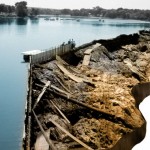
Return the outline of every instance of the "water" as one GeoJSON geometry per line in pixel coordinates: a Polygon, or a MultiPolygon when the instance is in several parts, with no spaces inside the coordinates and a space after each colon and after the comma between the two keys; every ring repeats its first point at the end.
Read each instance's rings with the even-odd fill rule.
{"type": "Polygon", "coordinates": [[[56,46],[71,39],[75,40],[76,44],[79,45],[89,42],[93,41],[95,39],[103,39],[112,38],[121,34],[126,34],[135,33],[139,30],[149,28],[150,24],[147,22],[131,20],[117,20],[105,19],[104,23],[96,19],[80,19],[80,21],[74,20],[67,20],[47,21],[42,18],[37,20],[23,19],[0,19],[0,150],[19,150],[21,146],[21,140],[23,130],[24,114],[24,110],[26,97],[27,77],[27,64],[22,63],[22,57],[21,52],[28,50],[35,49],[45,49],[56,46]]]}

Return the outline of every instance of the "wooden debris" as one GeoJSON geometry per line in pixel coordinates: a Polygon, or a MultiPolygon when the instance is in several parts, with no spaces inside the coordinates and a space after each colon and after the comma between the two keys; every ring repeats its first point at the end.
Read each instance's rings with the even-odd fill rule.
{"type": "Polygon", "coordinates": [[[60,56],[56,55],[56,60],[60,62],[61,64],[69,66],[69,64],[63,60],[60,56]]]}
{"type": "Polygon", "coordinates": [[[91,47],[93,48],[88,49],[83,53],[86,54],[88,54],[86,55],[91,54],[91,52],[101,45],[100,43],[96,43],[96,44],[91,47]]]}
{"type": "Polygon", "coordinates": [[[52,104],[57,110],[60,114],[66,121],[69,125],[70,123],[70,122],[64,114],[58,107],[55,103],[56,102],[50,101],[52,104]]]}
{"type": "Polygon", "coordinates": [[[93,149],[78,139],[66,130],[62,127],[56,122],[52,119],[49,119],[50,123],[51,122],[57,127],[64,132],[71,138],[80,144],[85,148],[89,150],[93,150],[93,149]]]}
{"type": "MultiPolygon", "coordinates": [[[[55,90],[68,96],[66,97],[70,97],[71,95],[71,94],[59,88],[54,85],[50,84],[52,85],[48,87],[53,88],[51,89],[55,90]]],[[[34,84],[40,87],[44,87],[38,84],[34,84]]],[[[48,88],[47,90],[49,90],[48,88]]],[[[34,106],[33,108],[35,108],[34,106]]]]}
{"type": "Polygon", "coordinates": [[[81,70],[80,72],[78,69],[71,66],[69,66],[69,69],[73,72],[77,74],[81,74],[81,70]]]}
{"type": "Polygon", "coordinates": [[[42,69],[46,69],[51,71],[53,70],[45,66],[38,64],[34,64],[34,67],[42,69]]]}
{"type": "MultiPolygon", "coordinates": [[[[49,150],[49,145],[45,139],[46,138],[42,135],[44,134],[40,134],[40,136],[39,134],[36,140],[35,147],[34,145],[35,149],[36,150],[42,150],[40,149],[45,150],[49,150]]],[[[50,129],[48,129],[45,133],[48,138],[50,134],[50,129]]]]}
{"type": "Polygon", "coordinates": [[[33,109],[32,111],[36,120],[43,135],[45,139],[49,145],[52,150],[57,150],[55,147],[55,146],[51,140],[47,137],[47,135],[44,130],[42,126],[35,113],[33,109]]]}
{"type": "Polygon", "coordinates": [[[124,62],[132,72],[138,75],[138,76],[146,81],[147,80],[144,76],[142,72],[141,72],[134,66],[132,64],[130,61],[131,60],[126,59],[125,61],[124,59],[124,62]]]}
{"type": "MultiPolygon", "coordinates": [[[[129,145],[134,144],[143,139],[145,132],[141,127],[143,126],[144,120],[138,108],[138,104],[142,101],[138,100],[137,108],[135,106],[137,100],[132,97],[131,92],[131,88],[135,85],[142,82],[148,81],[150,73],[148,72],[150,56],[148,42],[149,44],[150,36],[145,42],[143,37],[134,34],[130,36],[120,36],[115,39],[105,40],[95,40],[81,49],[78,48],[64,56],[65,59],[55,55],[57,60],[42,62],[39,66],[33,65],[33,82],[31,82],[32,97],[34,102],[40,93],[45,83],[40,84],[42,81],[47,80],[53,82],[53,85],[49,86],[44,94],[44,101],[39,102],[37,110],[36,108],[37,117],[40,118],[41,123],[44,128],[50,128],[50,138],[57,149],[88,149],[80,146],[77,142],[73,140],[64,132],[50,121],[49,118],[53,120],[64,129],[82,141],[96,150],[101,149],[109,149],[114,147],[117,142],[118,145],[118,140],[123,137],[123,141],[120,148],[116,148],[115,150],[121,149],[128,150],[133,148],[129,145]],[[130,134],[133,130],[137,130],[133,137],[126,138],[126,134],[130,134]],[[97,48],[93,51],[96,42],[100,42],[104,45],[97,48]],[[121,48],[122,45],[131,44],[132,44],[128,50],[121,48]],[[73,62],[75,64],[79,64],[75,67],[66,62],[73,62]],[[85,56],[85,65],[81,58],[85,56]],[[74,141],[76,145],[69,145],[74,141]],[[141,128],[140,133],[136,128],[141,128]],[[138,141],[134,142],[134,139],[138,139],[138,141]],[[125,61],[129,59],[129,63],[125,61]],[[135,137],[139,134],[139,138],[135,137]],[[127,143],[125,147],[123,143],[127,143]],[[69,118],[68,122],[65,120],[69,118]],[[41,84],[37,87],[35,86],[41,84]],[[133,44],[137,45],[132,46],[133,44]],[[131,140],[131,142],[127,142],[131,140]]],[[[31,138],[31,149],[34,149],[36,135],[40,135],[41,133],[39,126],[35,121],[34,117],[30,111],[29,113],[29,117],[33,117],[30,122],[32,131],[31,138]]]]}
{"type": "Polygon", "coordinates": [[[84,66],[88,66],[90,62],[91,54],[93,50],[94,50],[102,44],[97,43],[91,48],[86,50],[84,53],[85,54],[83,60],[82,65],[84,66]]]}
{"type": "Polygon", "coordinates": [[[71,94],[57,87],[53,85],[49,86],[55,90],[57,90],[57,91],[66,95],[68,96],[66,97],[70,97],[71,95],[71,94]]]}
{"type": "Polygon", "coordinates": [[[88,66],[90,61],[91,55],[92,54],[88,54],[87,56],[87,53],[84,57],[82,64],[84,66],[88,66]]]}
{"type": "Polygon", "coordinates": [[[56,79],[65,90],[71,94],[70,90],[59,80],[56,76],[54,76],[56,79]]]}
{"type": "Polygon", "coordinates": [[[38,97],[33,107],[33,109],[34,109],[40,100],[46,90],[49,85],[50,87],[50,81],[48,81],[44,84],[46,85],[43,87],[42,91],[38,97]]]}
{"type": "Polygon", "coordinates": [[[78,77],[69,72],[65,67],[58,62],[56,62],[56,64],[61,71],[71,79],[76,82],[83,82],[83,78],[78,77]]]}
{"type": "Polygon", "coordinates": [[[56,62],[57,65],[61,71],[71,79],[76,82],[80,83],[81,82],[90,83],[91,85],[95,85],[91,80],[79,77],[76,76],[70,72],[62,65],[58,62],[56,62]]]}
{"type": "Polygon", "coordinates": [[[66,62],[59,56],[57,54],[56,59],[59,63],[68,67],[69,67],[69,70],[74,72],[78,74],[80,74],[80,71],[75,68],[71,66],[66,62]]]}
{"type": "MultiPolygon", "coordinates": [[[[76,99],[69,97],[68,96],[63,94],[50,89],[46,89],[53,93],[63,98],[64,98],[64,100],[68,101],[81,106],[93,111],[95,111],[105,115],[109,116],[109,118],[112,118],[114,120],[119,120],[125,124],[127,126],[132,127],[132,126],[131,122],[126,122],[128,121],[124,120],[125,119],[119,116],[115,115],[114,115],[103,110],[102,110],[99,108],[94,107],[82,102],[76,100],[76,99]]],[[[36,83],[37,86],[42,87],[41,85],[37,84],[36,83]]]]}

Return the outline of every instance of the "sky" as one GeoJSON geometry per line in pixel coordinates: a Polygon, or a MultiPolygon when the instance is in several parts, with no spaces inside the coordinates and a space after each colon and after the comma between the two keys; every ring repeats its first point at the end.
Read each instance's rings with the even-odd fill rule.
{"type": "MultiPolygon", "coordinates": [[[[92,8],[96,6],[99,6],[106,9],[112,9],[112,8],[116,9],[122,7],[122,8],[137,9],[149,9],[150,11],[150,0],[25,0],[23,1],[27,1],[28,5],[26,6],[30,7],[34,7],[49,8],[61,9],[66,8],[73,9],[88,8],[92,8]]],[[[0,0],[0,3],[2,3],[10,5],[15,5],[16,2],[22,1],[24,0],[0,0]]]]}

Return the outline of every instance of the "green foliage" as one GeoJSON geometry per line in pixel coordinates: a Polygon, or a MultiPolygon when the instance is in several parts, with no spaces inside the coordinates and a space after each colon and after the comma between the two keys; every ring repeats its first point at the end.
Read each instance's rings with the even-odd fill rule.
{"type": "Polygon", "coordinates": [[[7,8],[5,4],[0,4],[0,11],[1,13],[4,12],[8,12],[6,10],[7,8]]]}
{"type": "Polygon", "coordinates": [[[24,17],[28,16],[28,13],[31,16],[35,16],[40,14],[43,15],[63,15],[80,16],[91,16],[98,17],[115,18],[130,19],[145,20],[150,21],[150,10],[131,9],[117,8],[119,9],[104,9],[99,6],[94,7],[91,9],[84,9],[86,8],[78,9],[72,9],[74,10],[68,9],[54,9],[36,8],[27,8],[27,2],[25,1],[20,1],[22,2],[17,2],[15,5],[15,6],[16,7],[3,4],[0,4],[0,13],[9,14],[16,12],[16,15],[19,17],[24,17]]]}
{"type": "Polygon", "coordinates": [[[69,9],[62,9],[61,12],[62,15],[70,15],[71,14],[71,10],[69,9]]]}
{"type": "Polygon", "coordinates": [[[0,13],[5,13],[9,14],[15,12],[15,8],[16,7],[3,4],[0,4],[0,13]]]}
{"type": "Polygon", "coordinates": [[[145,20],[150,21],[150,10],[146,10],[134,9],[129,9],[117,8],[119,9],[114,10],[116,9],[106,10],[105,13],[104,12],[103,17],[114,18],[130,19],[145,20]]]}
{"type": "Polygon", "coordinates": [[[18,2],[15,4],[16,8],[16,15],[19,17],[26,17],[28,15],[27,2],[25,1],[20,1],[22,2],[18,2]]]}
{"type": "Polygon", "coordinates": [[[145,20],[150,21],[150,10],[131,9],[117,8],[119,9],[104,9],[98,6],[97,6],[92,9],[83,9],[85,8],[79,9],[72,9],[74,10],[68,9],[60,9],[62,10],[56,9],[46,9],[38,8],[39,10],[39,14],[56,15],[63,15],[80,16],[91,16],[98,17],[115,18],[130,19],[145,20]]]}
{"type": "Polygon", "coordinates": [[[37,16],[39,13],[39,9],[35,8],[31,8],[30,15],[31,16],[37,16]]]}

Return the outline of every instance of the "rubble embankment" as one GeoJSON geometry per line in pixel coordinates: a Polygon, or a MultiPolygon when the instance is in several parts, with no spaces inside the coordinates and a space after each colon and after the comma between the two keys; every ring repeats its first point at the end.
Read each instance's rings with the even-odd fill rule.
{"type": "MultiPolygon", "coordinates": [[[[139,33],[131,35],[121,35],[113,39],[107,40],[99,40],[80,46],[70,53],[66,54],[60,57],[58,55],[55,60],[42,64],[36,64],[32,65],[32,76],[33,80],[32,85],[32,109],[34,106],[34,111],[45,132],[48,133],[48,138],[54,144],[55,149],[60,150],[87,149],[86,146],[96,150],[107,149],[120,150],[130,150],[133,146],[144,138],[145,134],[145,121],[138,107],[138,106],[142,100],[135,100],[132,94],[132,89],[135,85],[149,82],[150,78],[150,31],[140,31],[139,33]],[[77,139],[83,142],[85,146],[74,140],[67,134],[69,133],[77,139]],[[45,91],[38,102],[37,100],[43,88],[45,87],[45,91]],[[63,132],[57,124],[61,126],[67,133],[63,132]],[[84,59],[86,62],[86,66],[83,62],[84,59]],[[45,86],[48,82],[47,88],[45,86]]],[[[33,149],[37,149],[36,146],[42,133],[33,113],[32,116],[31,131],[31,145],[33,149]]]]}

